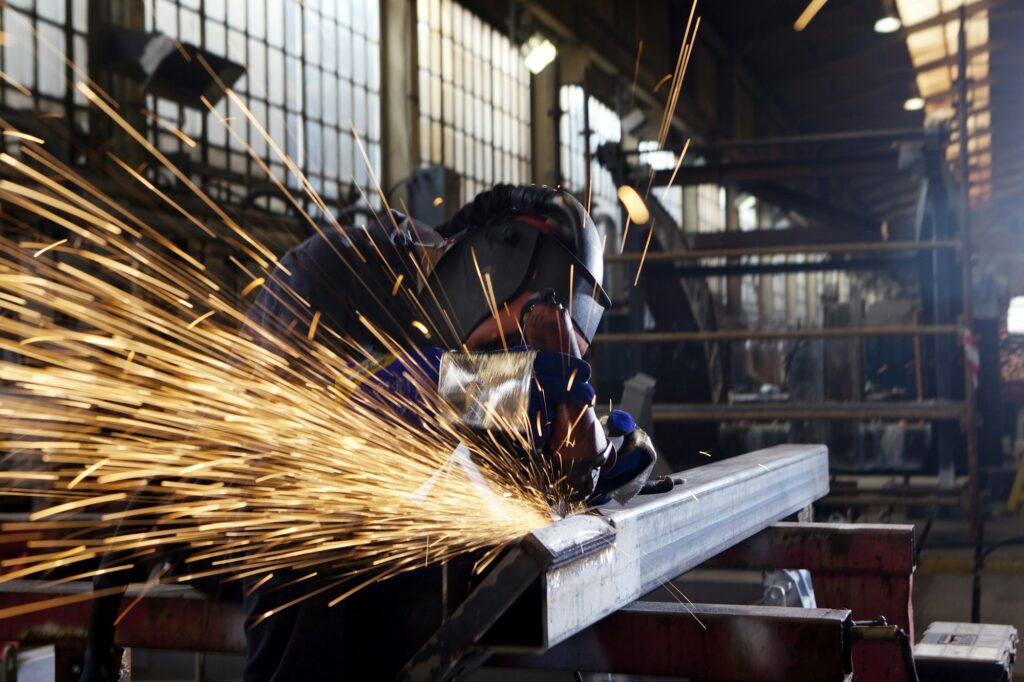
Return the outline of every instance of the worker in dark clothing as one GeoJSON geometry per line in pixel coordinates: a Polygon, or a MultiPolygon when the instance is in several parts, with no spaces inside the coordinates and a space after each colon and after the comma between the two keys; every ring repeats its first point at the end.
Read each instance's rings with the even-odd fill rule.
{"type": "MultiPolygon", "coordinates": [[[[406,370],[415,369],[437,383],[441,358],[447,349],[470,352],[532,346],[535,353],[529,405],[543,429],[538,449],[553,450],[570,420],[575,428],[572,450],[557,450],[557,470],[578,500],[624,499],[638,491],[654,464],[653,449],[640,447],[616,455],[608,436],[636,444],[633,421],[621,413],[612,416],[606,434],[593,415],[594,392],[589,383],[589,365],[582,359],[610,302],[601,285],[603,270],[600,237],[586,210],[567,193],[544,187],[499,186],[478,196],[436,232],[396,214],[366,229],[337,231],[305,241],[283,257],[280,277],[269,282],[249,313],[265,329],[283,337],[304,338],[308,325],[295,322],[310,311],[320,312],[320,322],[345,337],[338,353],[352,353],[353,344],[368,355],[383,356],[380,334],[408,343],[417,333],[414,321],[429,325],[430,339],[419,346],[441,346],[383,363],[374,383],[398,391],[406,370]],[[403,283],[415,296],[391,296],[403,283]],[[309,307],[295,305],[298,297],[309,307]]],[[[322,584],[313,579],[298,582],[286,571],[276,571],[271,579],[249,578],[244,589],[249,648],[244,679],[248,682],[303,680],[392,680],[440,623],[444,610],[440,568],[426,567],[365,587],[332,608],[326,604],[335,594],[315,594],[322,584]]],[[[106,651],[113,645],[111,640],[93,642],[95,650],[106,651]]]]}

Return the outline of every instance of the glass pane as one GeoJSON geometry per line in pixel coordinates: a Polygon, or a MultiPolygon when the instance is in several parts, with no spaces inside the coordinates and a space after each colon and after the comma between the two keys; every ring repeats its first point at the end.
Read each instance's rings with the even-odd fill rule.
{"type": "Polygon", "coordinates": [[[38,88],[39,94],[57,97],[63,96],[66,88],[62,55],[65,31],[60,27],[51,25],[47,23],[40,23],[38,29],[40,36],[39,69],[39,77],[38,88]],[[44,46],[46,43],[59,49],[59,54],[44,46]]]}
{"type": "Polygon", "coordinates": [[[267,30],[268,42],[275,47],[283,47],[284,41],[284,0],[266,0],[267,8],[267,30]]]}

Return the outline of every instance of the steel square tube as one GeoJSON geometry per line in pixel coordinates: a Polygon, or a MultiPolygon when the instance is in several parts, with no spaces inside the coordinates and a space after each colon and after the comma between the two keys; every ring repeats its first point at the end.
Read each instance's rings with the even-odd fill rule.
{"type": "Polygon", "coordinates": [[[702,466],[673,476],[683,481],[668,493],[638,497],[623,507],[614,503],[593,514],[577,515],[537,531],[524,541],[545,550],[552,557],[534,589],[528,589],[511,612],[519,616],[518,628],[501,627],[499,631],[523,633],[524,637],[511,640],[484,638],[489,648],[499,651],[542,651],[559,643],[666,582],[824,496],[828,491],[828,457],[825,445],[781,445],[702,466]]]}

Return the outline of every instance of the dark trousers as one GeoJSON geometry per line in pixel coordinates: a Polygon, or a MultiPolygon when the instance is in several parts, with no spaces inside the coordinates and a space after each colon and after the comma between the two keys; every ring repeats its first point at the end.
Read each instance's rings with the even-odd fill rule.
{"type": "Polygon", "coordinates": [[[442,609],[441,568],[431,567],[411,571],[369,586],[330,608],[327,603],[349,588],[345,585],[317,594],[278,612],[253,627],[252,622],[265,612],[315,592],[326,584],[315,578],[293,584],[301,574],[278,573],[249,595],[250,589],[262,576],[248,578],[245,601],[248,652],[244,675],[244,682],[391,681],[440,624],[442,609]]]}

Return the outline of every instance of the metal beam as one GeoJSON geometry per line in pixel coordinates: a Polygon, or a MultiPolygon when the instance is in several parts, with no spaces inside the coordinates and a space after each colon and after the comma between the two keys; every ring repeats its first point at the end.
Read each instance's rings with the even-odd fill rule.
{"type": "MultiPolygon", "coordinates": [[[[895,155],[891,153],[820,158],[808,157],[686,166],[676,175],[673,169],[653,171],[653,186],[659,187],[668,185],[675,175],[673,186],[688,186],[706,184],[722,185],[743,182],[812,179],[831,176],[854,176],[905,175],[906,171],[900,170],[895,155]]],[[[647,181],[649,171],[645,168],[637,180],[647,181]]]]}
{"type": "MultiPolygon", "coordinates": [[[[884,143],[920,139],[926,135],[926,131],[919,127],[844,131],[825,133],[761,138],[755,138],[691,144],[688,149],[689,153],[700,155],[725,151],[825,144],[864,144],[876,142],[884,143]]],[[[640,154],[640,151],[630,153],[640,154]]]]}
{"type": "Polygon", "coordinates": [[[530,588],[509,613],[519,614],[512,624],[499,622],[486,640],[491,651],[545,651],[705,560],[817,500],[828,492],[828,454],[825,445],[781,445],[682,472],[673,477],[681,480],[671,492],[637,497],[624,507],[614,504],[600,509],[600,515],[576,515],[535,532],[524,541],[537,544],[550,554],[552,560],[535,588],[530,588]]]}
{"type": "Polygon", "coordinates": [[[756,183],[743,183],[741,189],[767,202],[785,209],[794,210],[811,219],[852,230],[874,238],[880,237],[880,221],[868,214],[843,207],[809,194],[802,192],[772,182],[760,182],[756,183]]]}
{"type": "Polygon", "coordinates": [[[842,682],[853,669],[847,637],[851,624],[851,612],[844,609],[812,609],[780,607],[637,602],[608,617],[541,656],[503,657],[494,661],[496,665],[524,668],[710,680],[726,680],[768,682],[842,682]]]}
{"type": "Polygon", "coordinates": [[[731,341],[831,338],[851,338],[891,336],[953,336],[959,333],[957,325],[875,325],[873,326],[835,327],[815,329],[752,330],[719,330],[703,332],[673,332],[607,333],[599,334],[594,337],[593,343],[673,343],[709,341],[731,341]]]}
{"type": "Polygon", "coordinates": [[[915,402],[885,402],[869,403],[827,402],[805,403],[792,402],[733,404],[728,405],[708,404],[654,404],[653,417],[654,422],[753,421],[760,420],[848,420],[859,421],[867,419],[896,420],[961,420],[963,416],[963,404],[958,402],[931,400],[915,402]]]}
{"type": "Polygon", "coordinates": [[[766,226],[747,231],[698,232],[686,231],[686,239],[692,250],[730,248],[742,248],[747,249],[778,246],[786,246],[803,244],[844,243],[850,241],[849,230],[825,224],[813,224],[811,225],[778,229],[770,226],[766,226]]]}
{"type": "MultiPolygon", "coordinates": [[[[863,253],[881,253],[951,249],[956,250],[961,247],[958,240],[939,240],[937,241],[887,241],[831,243],[792,243],[749,247],[739,246],[716,248],[706,248],[683,251],[648,252],[646,257],[638,253],[612,254],[605,256],[604,263],[622,263],[627,262],[691,261],[712,258],[730,258],[757,255],[830,254],[863,253]]],[[[794,230],[779,230],[780,234],[794,230]]],[[[740,232],[733,235],[754,234],[740,232]]]]}
{"type": "MultiPolygon", "coordinates": [[[[918,261],[912,258],[897,258],[877,257],[875,258],[829,259],[799,262],[790,261],[778,263],[744,263],[717,265],[702,265],[674,266],[670,271],[674,276],[690,278],[755,274],[779,274],[804,272],[869,271],[888,271],[897,270],[904,271],[918,267],[918,261]]],[[[647,276],[654,274],[652,269],[647,276]]]]}

